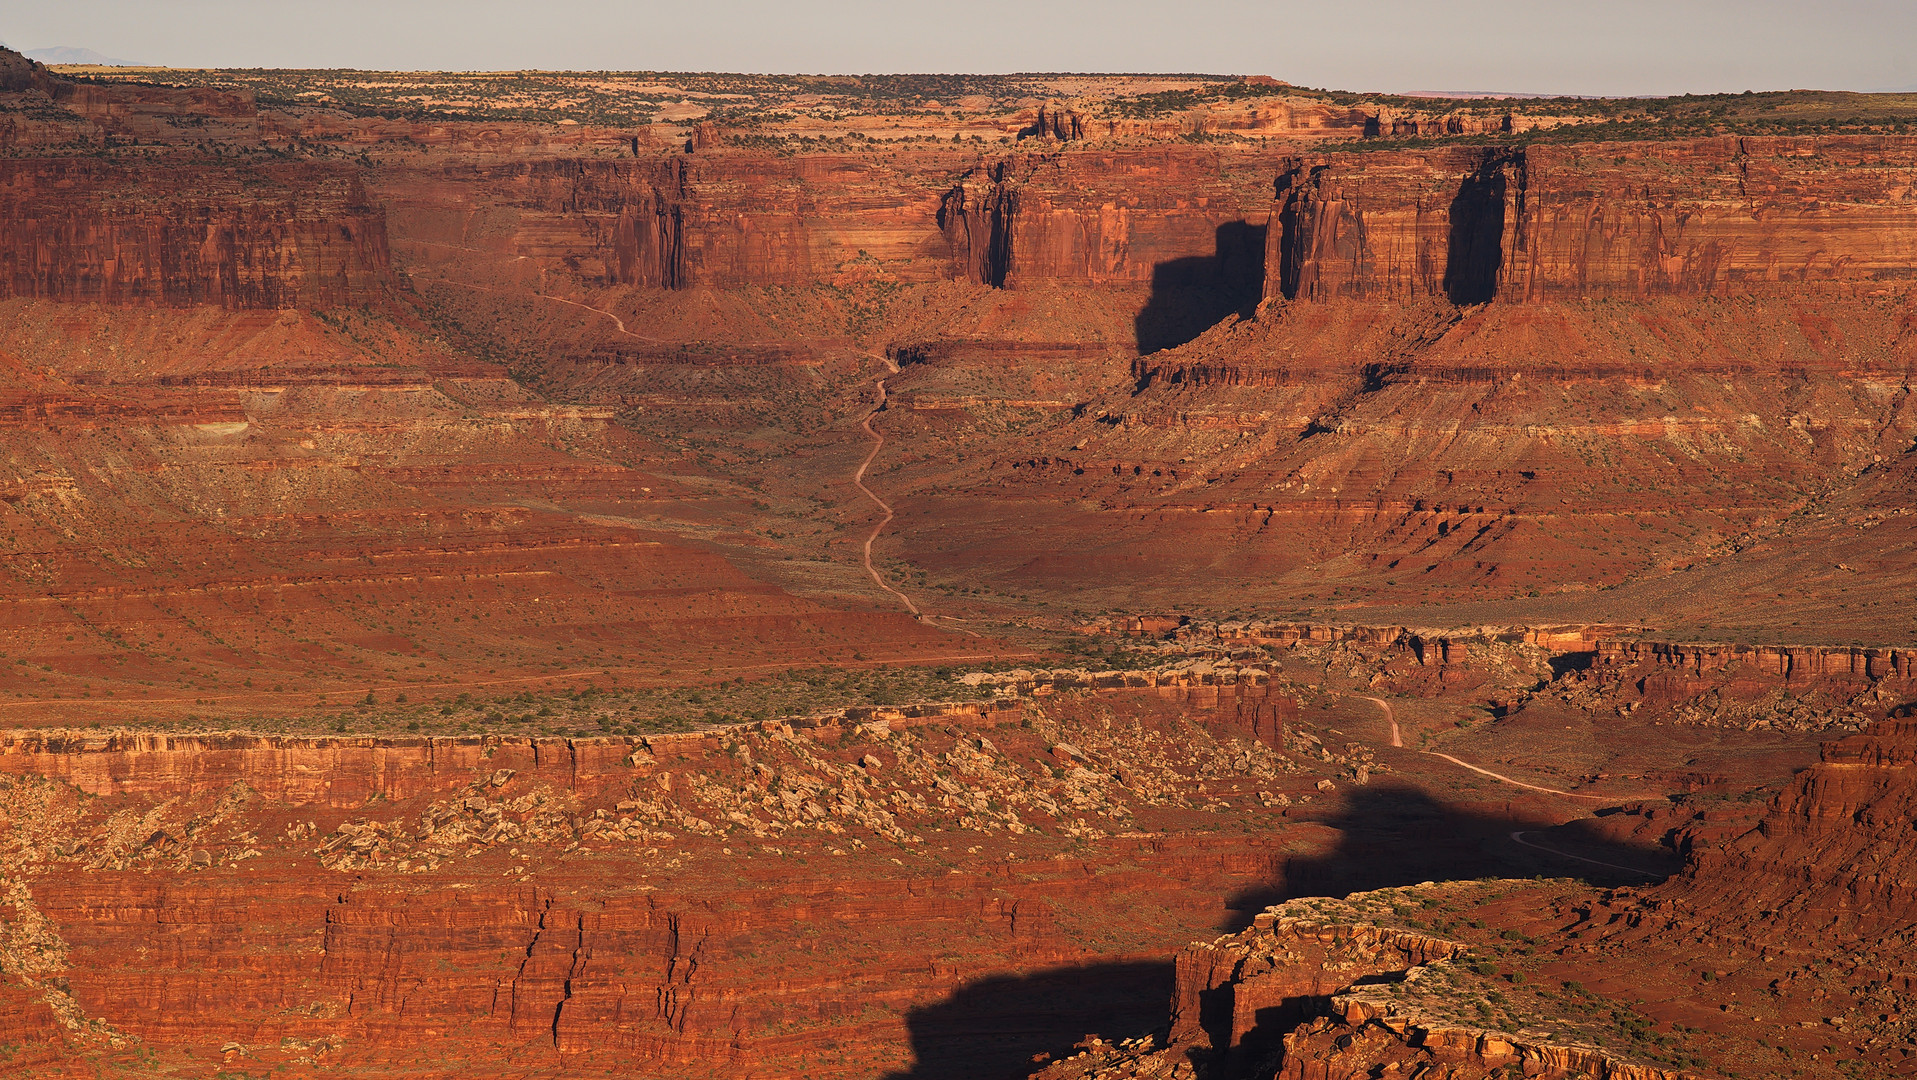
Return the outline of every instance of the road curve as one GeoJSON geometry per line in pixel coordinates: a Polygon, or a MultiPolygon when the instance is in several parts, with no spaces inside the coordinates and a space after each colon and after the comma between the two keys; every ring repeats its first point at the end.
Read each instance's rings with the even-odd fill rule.
{"type": "MultiPolygon", "coordinates": [[[[922,618],[921,612],[910,598],[886,582],[872,562],[872,549],[876,540],[895,515],[893,509],[863,482],[866,471],[885,444],[884,438],[871,425],[871,419],[884,409],[887,399],[885,380],[883,376],[875,381],[877,400],[873,408],[861,422],[861,427],[873,441],[872,447],[853,475],[852,483],[883,512],[883,516],[866,539],[863,548],[863,565],[869,576],[881,589],[895,597],[916,618],[922,618]]],[[[534,293],[538,297],[594,312],[612,320],[618,333],[639,340],[657,343],[657,339],[647,338],[629,331],[622,319],[613,312],[550,294],[534,293]]],[[[892,371],[898,370],[887,360],[892,371]]],[[[741,344],[763,344],[748,342],[741,344]]]]}
{"type": "Polygon", "coordinates": [[[885,407],[887,398],[885,380],[883,376],[875,381],[877,402],[861,423],[861,427],[873,441],[872,447],[853,475],[852,483],[883,512],[883,516],[865,540],[863,550],[863,562],[866,572],[881,589],[897,598],[916,619],[922,614],[910,598],[886,582],[873,563],[872,551],[875,541],[895,516],[892,507],[869,488],[864,482],[865,473],[885,444],[884,438],[871,425],[872,418],[885,407]]]}
{"type": "MultiPolygon", "coordinates": [[[[1470,764],[1448,754],[1422,750],[1427,755],[1437,757],[1469,770],[1511,785],[1529,790],[1581,799],[1607,801],[1606,797],[1581,794],[1526,783],[1470,764]]],[[[1524,831],[1513,831],[1508,835],[1516,844],[1563,858],[1656,879],[1664,876],[1636,868],[1575,855],[1526,840],[1524,831]]],[[[1365,695],[1356,695],[1376,704],[1383,710],[1390,725],[1392,747],[1402,747],[1401,733],[1391,705],[1382,698],[1365,695]]]]}
{"type": "Polygon", "coordinates": [[[1378,697],[1359,695],[1365,700],[1375,703],[1384,711],[1386,720],[1389,722],[1391,735],[1390,745],[1395,748],[1403,748],[1400,730],[1393,709],[1387,701],[1378,697]]]}
{"type": "Polygon", "coordinates": [[[619,334],[652,343],[662,343],[659,339],[647,338],[629,331],[621,318],[611,311],[553,295],[535,292],[533,296],[604,315],[613,322],[619,334]]]}

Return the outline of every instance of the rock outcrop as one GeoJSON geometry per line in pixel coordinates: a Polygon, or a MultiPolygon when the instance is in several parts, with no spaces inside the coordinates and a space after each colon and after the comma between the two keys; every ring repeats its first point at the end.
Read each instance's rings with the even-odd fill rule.
{"type": "Polygon", "coordinates": [[[1053,139],[1062,142],[1086,139],[1088,130],[1086,115],[1077,109],[1056,103],[1049,103],[1038,106],[1033,124],[1020,133],[1022,137],[1036,137],[1053,139]]]}
{"type": "Polygon", "coordinates": [[[1471,1080],[1513,1075],[1561,1080],[1682,1080],[1695,1074],[1654,1058],[1666,1056],[1656,1050],[1607,1050],[1595,1043],[1610,1035],[1592,1015],[1553,1013],[1549,994],[1521,1004],[1496,987],[1518,985],[1492,978],[1502,959],[1496,947],[1477,948],[1402,925],[1417,912],[1446,906],[1495,884],[1427,885],[1351,895],[1346,898],[1300,900],[1266,909],[1243,933],[1195,944],[1179,953],[1169,1032],[1161,1039],[1114,1044],[1088,1039],[1080,1053],[1037,1074],[1043,1080],[1116,1080],[1121,1077],[1178,1080],[1196,1075],[1215,1080],[1271,1076],[1283,1080],[1356,1080],[1395,1075],[1471,1080]],[[1489,1023],[1501,1012],[1509,1028],[1489,1023]]]}
{"type": "Polygon", "coordinates": [[[1709,919],[1720,920],[1771,944],[1816,940],[1833,949],[1849,943],[1873,946],[1917,934],[1917,749],[1917,719],[1902,715],[1878,721],[1863,732],[1824,744],[1820,761],[1797,775],[1776,797],[1756,828],[1719,845],[1698,845],[1693,863],[1669,889],[1709,919]]]}
{"type": "MultiPolygon", "coordinates": [[[[458,262],[469,270],[526,257],[556,267],[584,262],[600,282],[673,288],[830,285],[852,264],[868,258],[883,280],[914,285],[954,279],[1007,288],[1053,284],[1144,289],[1167,278],[1209,277],[1222,240],[1231,249],[1234,230],[1262,230],[1274,155],[1232,155],[1198,147],[1096,154],[1068,151],[1000,156],[935,149],[879,163],[851,153],[820,153],[800,157],[742,153],[628,160],[488,162],[452,175],[430,160],[385,171],[373,181],[374,196],[388,206],[395,244],[419,266],[458,262]],[[492,218],[450,217],[443,207],[464,204],[516,208],[514,224],[502,233],[492,218]]],[[[1253,277],[1248,287],[1256,297],[1261,231],[1229,270],[1253,277]]]]}
{"type": "Polygon", "coordinates": [[[250,90],[84,83],[59,78],[15,53],[0,49],[0,166],[0,297],[117,305],[216,306],[231,309],[323,308],[379,305],[394,288],[382,210],[367,200],[357,167],[281,159],[265,151],[254,95],[250,90]],[[104,153],[125,144],[148,148],[130,158],[104,153]]]}
{"type": "Polygon", "coordinates": [[[1892,648],[1788,646],[1602,639],[1590,643],[1589,667],[1573,673],[1572,678],[1626,708],[1648,707],[1652,712],[1694,722],[1804,726],[1860,725],[1889,705],[1917,695],[1917,650],[1892,648]]]}

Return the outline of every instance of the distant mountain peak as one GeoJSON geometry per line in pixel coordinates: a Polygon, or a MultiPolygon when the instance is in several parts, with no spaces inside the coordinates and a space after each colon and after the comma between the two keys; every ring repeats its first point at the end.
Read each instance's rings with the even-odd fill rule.
{"type": "Polygon", "coordinates": [[[23,54],[29,58],[48,65],[100,66],[145,66],[135,62],[111,58],[91,49],[71,46],[54,46],[42,48],[25,50],[23,54]]]}

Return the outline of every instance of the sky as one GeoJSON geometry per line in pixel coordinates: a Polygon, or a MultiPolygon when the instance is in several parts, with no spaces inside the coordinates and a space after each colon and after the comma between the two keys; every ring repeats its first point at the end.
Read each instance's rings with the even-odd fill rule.
{"type": "Polygon", "coordinates": [[[628,0],[0,0],[0,41],[18,49],[73,45],[129,61],[184,67],[346,67],[409,70],[650,70],[819,73],[1191,72],[1268,75],[1303,86],[1387,92],[1422,90],[1627,95],[1784,89],[1917,90],[1917,0],[1152,0],[940,0],[628,0]]]}

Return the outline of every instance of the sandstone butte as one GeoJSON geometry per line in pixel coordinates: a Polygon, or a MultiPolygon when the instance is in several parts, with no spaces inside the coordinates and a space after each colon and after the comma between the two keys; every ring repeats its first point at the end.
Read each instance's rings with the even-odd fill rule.
{"type": "Polygon", "coordinates": [[[51,71],[0,49],[0,1075],[32,1076],[1561,1078],[1886,1077],[1916,1073],[1912,801],[1917,795],[1913,362],[1917,145],[1895,100],[1808,94],[1687,102],[1420,102],[1203,76],[809,77],[51,71]]]}

